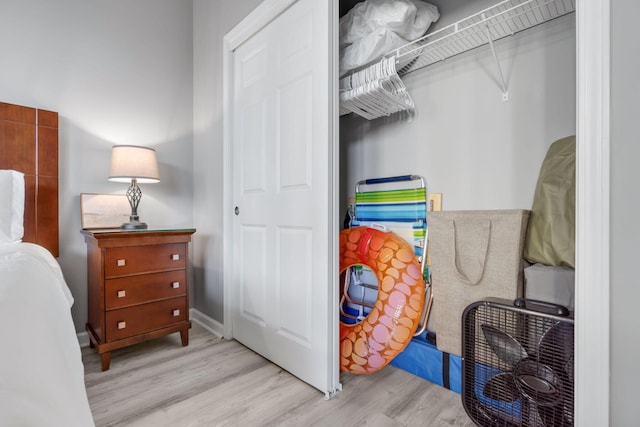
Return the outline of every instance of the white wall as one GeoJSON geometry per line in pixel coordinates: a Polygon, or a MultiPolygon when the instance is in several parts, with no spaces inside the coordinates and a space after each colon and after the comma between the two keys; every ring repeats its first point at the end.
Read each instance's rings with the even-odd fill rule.
{"type": "Polygon", "coordinates": [[[508,85],[509,101],[503,101],[497,71],[488,45],[406,75],[403,79],[416,105],[415,115],[401,114],[369,121],[353,115],[341,118],[341,203],[353,195],[355,183],[360,179],[392,175],[419,174],[427,178],[429,191],[443,193],[444,209],[493,209],[530,208],[540,166],[550,144],[561,137],[575,134],[575,18],[572,14],[496,42],[496,51],[508,85]]]}
{"type": "Polygon", "coordinates": [[[194,217],[197,232],[194,236],[194,246],[193,267],[196,279],[191,287],[195,308],[219,322],[223,323],[223,253],[222,227],[223,217],[222,207],[223,193],[223,165],[222,90],[223,78],[222,49],[224,36],[252,10],[261,3],[261,0],[194,0],[194,86],[193,90],[194,104],[194,217]]]}
{"type": "Polygon", "coordinates": [[[611,226],[610,259],[611,279],[610,283],[611,343],[610,425],[618,427],[635,426],[639,424],[640,415],[637,410],[637,399],[640,376],[640,343],[638,332],[640,328],[640,317],[637,313],[640,299],[640,288],[638,278],[638,248],[640,232],[638,187],[640,183],[640,129],[638,125],[638,100],[640,96],[640,58],[637,54],[640,50],[640,40],[632,34],[636,17],[640,15],[640,3],[636,0],[611,0],[611,166],[611,226]]]}
{"type": "Polygon", "coordinates": [[[153,226],[193,226],[192,195],[192,89],[192,1],[154,0],[119,1],[51,0],[0,0],[0,101],[53,110],[59,112],[60,220],[60,263],[75,300],[72,311],[77,331],[84,331],[87,316],[86,289],[86,249],[81,233],[79,193],[125,193],[126,185],[108,182],[111,145],[123,143],[155,147],[162,181],[157,184],[142,185],[143,197],[139,210],[140,218],[153,226]]]}

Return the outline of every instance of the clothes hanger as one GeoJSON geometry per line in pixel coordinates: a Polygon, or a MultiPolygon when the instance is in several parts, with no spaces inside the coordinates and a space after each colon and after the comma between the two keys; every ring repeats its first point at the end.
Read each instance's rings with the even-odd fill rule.
{"type": "Polygon", "coordinates": [[[378,62],[366,68],[353,73],[340,81],[340,101],[341,109],[355,113],[369,120],[414,108],[414,104],[397,72],[395,64],[395,56],[383,58],[378,62]]]}

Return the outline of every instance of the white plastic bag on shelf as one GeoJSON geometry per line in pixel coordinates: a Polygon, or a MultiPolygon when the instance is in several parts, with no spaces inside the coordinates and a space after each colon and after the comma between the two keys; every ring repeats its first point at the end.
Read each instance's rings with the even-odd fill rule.
{"type": "Polygon", "coordinates": [[[342,75],[361,66],[377,59],[384,54],[389,52],[407,43],[407,41],[393,32],[385,28],[377,28],[376,30],[365,35],[360,39],[354,43],[344,47],[340,52],[340,70],[342,75]]]}
{"type": "Polygon", "coordinates": [[[343,75],[347,72],[366,64],[399,47],[424,35],[431,24],[439,19],[439,13],[437,7],[420,0],[366,0],[359,3],[340,20],[340,74],[343,75]]]}

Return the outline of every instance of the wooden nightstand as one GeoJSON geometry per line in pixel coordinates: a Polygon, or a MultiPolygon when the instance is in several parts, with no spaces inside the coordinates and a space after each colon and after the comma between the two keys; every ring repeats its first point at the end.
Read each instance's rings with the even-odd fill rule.
{"type": "Polygon", "coordinates": [[[102,371],[109,370],[111,351],[175,332],[180,332],[183,347],[188,345],[188,333],[191,325],[188,314],[188,271],[189,267],[188,246],[195,229],[149,230],[131,231],[109,230],[83,230],[87,246],[88,282],[88,322],[86,326],[92,348],[97,348],[102,360],[102,371]]]}

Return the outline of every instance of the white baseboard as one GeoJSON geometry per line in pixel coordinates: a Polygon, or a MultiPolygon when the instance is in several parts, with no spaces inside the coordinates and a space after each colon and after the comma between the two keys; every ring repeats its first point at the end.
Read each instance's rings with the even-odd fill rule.
{"type": "Polygon", "coordinates": [[[81,348],[89,346],[90,342],[88,334],[85,330],[84,332],[81,332],[77,333],[77,337],[79,344],[81,348]]]}
{"type": "Polygon", "coordinates": [[[221,337],[224,335],[223,331],[224,327],[223,324],[194,308],[190,308],[190,315],[191,321],[195,322],[209,331],[214,334],[221,337]]]}
{"type": "MultiPolygon", "coordinates": [[[[206,329],[215,335],[222,337],[223,335],[223,324],[197,310],[198,309],[190,308],[190,319],[206,329]]],[[[79,344],[81,348],[89,346],[89,337],[87,332],[76,333],[79,344]]]]}

